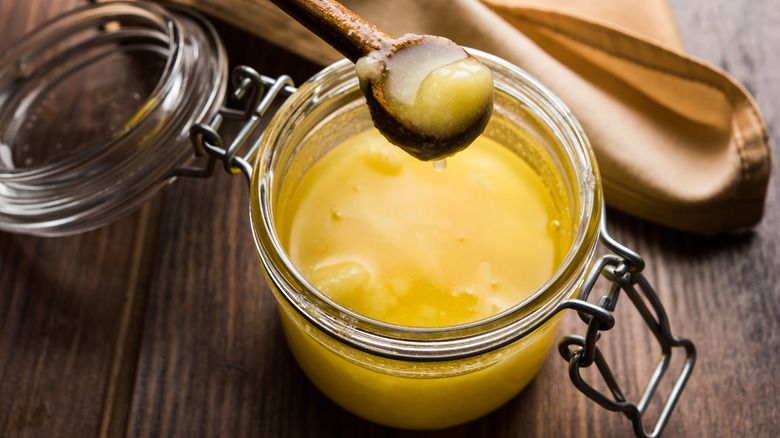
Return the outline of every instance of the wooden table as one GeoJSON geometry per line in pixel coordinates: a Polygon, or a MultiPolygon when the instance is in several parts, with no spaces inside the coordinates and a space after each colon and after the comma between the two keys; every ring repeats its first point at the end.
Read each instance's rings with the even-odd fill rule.
{"type": "MultiPolygon", "coordinates": [[[[249,232],[248,195],[243,179],[219,172],[209,180],[183,179],[131,216],[98,230],[67,238],[37,238],[0,232],[0,436],[80,437],[99,436],[258,436],[267,437],[388,436],[485,437],[536,436],[559,437],[630,437],[631,425],[622,415],[604,411],[574,389],[567,377],[565,361],[552,353],[540,374],[524,392],[503,407],[481,419],[453,429],[428,433],[393,430],[364,421],[337,407],[314,388],[297,367],[283,341],[273,299],[265,283],[249,232]]],[[[694,339],[700,356],[695,372],[666,430],[666,437],[774,437],[780,434],[780,274],[780,193],[775,179],[769,195],[765,220],[751,232],[704,237],[673,231],[609,210],[609,228],[618,240],[640,252],[648,262],[647,274],[669,311],[674,332],[694,339]]],[[[774,145],[780,143],[779,7],[774,0],[671,0],[688,51],[730,72],[753,93],[767,120],[774,145]]],[[[298,84],[319,68],[221,24],[234,63],[250,64],[268,75],[291,74],[298,84]]],[[[635,315],[626,315],[623,328],[605,334],[602,344],[612,346],[613,367],[632,393],[649,372],[649,363],[643,359],[652,339],[635,315]]],[[[0,5],[0,50],[7,47],[26,30],[84,0],[4,0],[0,5]]],[[[584,332],[575,314],[566,315],[561,332],[584,332]]]]}

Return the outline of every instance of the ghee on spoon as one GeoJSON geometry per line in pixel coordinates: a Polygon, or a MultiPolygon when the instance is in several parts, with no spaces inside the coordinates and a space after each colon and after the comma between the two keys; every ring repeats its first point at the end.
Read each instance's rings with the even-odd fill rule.
{"type": "Polygon", "coordinates": [[[271,0],[279,7],[353,62],[375,126],[389,141],[422,161],[441,160],[465,148],[483,132],[492,113],[493,103],[493,81],[491,71],[458,45],[444,37],[410,34],[397,39],[391,37],[335,1],[329,0],[271,0]]]}

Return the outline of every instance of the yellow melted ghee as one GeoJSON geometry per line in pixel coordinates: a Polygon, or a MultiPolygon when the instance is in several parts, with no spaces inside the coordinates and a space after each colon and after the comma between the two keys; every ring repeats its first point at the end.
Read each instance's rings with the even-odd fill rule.
{"type": "Polygon", "coordinates": [[[457,156],[448,158],[446,170],[437,172],[430,163],[421,162],[405,154],[373,130],[352,138],[331,151],[310,169],[284,209],[285,215],[276,222],[282,241],[294,263],[313,285],[342,305],[371,318],[409,326],[444,326],[465,323],[489,317],[518,303],[535,291],[552,275],[569,246],[568,218],[560,217],[547,188],[530,166],[498,143],[483,136],[457,156]]]}
{"type": "MultiPolygon", "coordinates": [[[[561,262],[570,244],[571,224],[568,209],[556,209],[549,188],[525,162],[499,144],[482,136],[464,151],[448,159],[446,169],[438,172],[431,164],[418,161],[390,144],[376,131],[361,134],[333,149],[311,168],[291,196],[279,201],[276,225],[284,246],[295,264],[314,285],[342,305],[364,315],[388,322],[413,326],[443,326],[478,320],[517,304],[543,284],[561,262]]],[[[537,374],[554,339],[557,318],[513,344],[486,355],[446,362],[423,363],[384,359],[354,350],[311,328],[295,311],[282,301],[282,321],[291,351],[311,381],[334,401],[361,417],[389,426],[416,429],[438,429],[470,421],[492,411],[517,394],[537,374]]]]}
{"type": "Polygon", "coordinates": [[[463,126],[472,124],[484,114],[492,104],[493,92],[493,79],[490,70],[474,58],[464,58],[433,69],[415,89],[413,103],[395,97],[392,93],[388,93],[388,102],[397,114],[401,115],[422,132],[440,138],[445,138],[461,130],[463,126]]]}
{"type": "Polygon", "coordinates": [[[388,58],[378,57],[373,53],[359,59],[356,63],[356,72],[361,82],[382,82],[385,97],[390,108],[419,132],[435,138],[448,138],[462,132],[464,126],[469,126],[481,119],[486,112],[490,111],[493,101],[493,79],[491,71],[475,58],[471,57],[459,46],[444,44],[414,44],[398,51],[388,58]]]}

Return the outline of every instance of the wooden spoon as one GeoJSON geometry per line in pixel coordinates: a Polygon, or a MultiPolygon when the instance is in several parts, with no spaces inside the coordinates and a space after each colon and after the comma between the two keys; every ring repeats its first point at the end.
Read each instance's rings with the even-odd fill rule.
{"type": "Polygon", "coordinates": [[[493,86],[490,71],[461,47],[446,38],[435,36],[410,34],[397,39],[389,36],[336,1],[328,0],[271,0],[277,6],[356,64],[357,73],[375,126],[391,142],[420,160],[439,160],[450,156],[466,147],[482,133],[492,113],[493,86]]]}

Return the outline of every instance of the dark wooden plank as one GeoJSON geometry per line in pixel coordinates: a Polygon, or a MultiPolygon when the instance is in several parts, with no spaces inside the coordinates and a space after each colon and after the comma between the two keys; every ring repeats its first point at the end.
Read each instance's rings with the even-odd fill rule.
{"type": "MultiPolygon", "coordinates": [[[[148,262],[156,246],[158,216],[162,199],[158,199],[125,219],[102,229],[71,237],[45,238],[0,234],[0,386],[0,436],[82,437],[117,431],[109,425],[118,425],[122,433],[128,410],[130,390],[134,381],[137,352],[151,266],[148,262]]],[[[40,23],[75,7],[87,4],[86,0],[55,1],[26,1],[0,2],[0,50],[5,50],[26,32],[35,29],[40,23]]]]}
{"type": "MultiPolygon", "coordinates": [[[[668,283],[682,286],[678,296],[672,298],[679,306],[676,313],[691,333],[696,333],[701,359],[690,392],[686,397],[690,402],[681,407],[679,414],[686,419],[700,417],[699,429],[715,431],[721,436],[777,436],[780,432],[779,393],[777,347],[780,343],[780,246],[780,196],[777,178],[771,180],[764,221],[752,232],[708,239],[665,233],[658,236],[668,283]]],[[[753,94],[767,122],[773,150],[773,170],[777,169],[780,138],[780,91],[776,72],[780,64],[776,51],[780,38],[776,24],[780,16],[776,3],[769,1],[739,1],[690,2],[674,0],[672,4],[687,51],[729,72],[753,94]]]]}
{"type": "Polygon", "coordinates": [[[0,235],[0,274],[3,280],[0,286],[0,375],[0,436],[94,436],[102,426],[105,406],[113,407],[112,415],[126,416],[128,388],[133,383],[140,317],[137,310],[144,307],[148,276],[147,251],[155,237],[151,217],[155,211],[153,203],[137,214],[105,228],[73,237],[49,239],[4,234],[0,235]]]}

